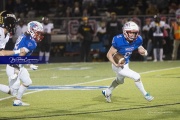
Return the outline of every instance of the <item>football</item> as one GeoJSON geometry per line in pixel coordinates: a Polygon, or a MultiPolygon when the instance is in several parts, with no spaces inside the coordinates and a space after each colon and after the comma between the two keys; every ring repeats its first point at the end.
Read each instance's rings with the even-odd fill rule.
{"type": "Polygon", "coordinates": [[[119,63],[124,64],[125,63],[125,59],[124,56],[117,52],[117,54],[116,52],[113,56],[113,58],[117,65],[119,63]]]}

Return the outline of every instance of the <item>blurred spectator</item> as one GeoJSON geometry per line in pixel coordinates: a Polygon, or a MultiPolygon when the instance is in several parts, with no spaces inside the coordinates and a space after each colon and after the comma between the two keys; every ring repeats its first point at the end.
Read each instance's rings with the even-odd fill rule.
{"type": "Polygon", "coordinates": [[[168,57],[171,53],[171,49],[172,51],[171,47],[170,34],[170,24],[169,26],[168,21],[166,17],[162,17],[161,20],[164,21],[165,25],[164,23],[163,37],[164,35],[164,43],[163,48],[164,54],[164,58],[168,58],[168,57]]]}
{"type": "Polygon", "coordinates": [[[65,12],[65,11],[66,8],[64,4],[60,2],[57,6],[56,8],[55,17],[63,17],[65,12]]]}
{"type": "Polygon", "coordinates": [[[147,58],[150,57],[152,49],[152,41],[149,36],[150,32],[149,34],[151,19],[150,18],[146,18],[145,23],[145,24],[142,29],[143,44],[143,47],[147,50],[148,54],[148,56],[144,56],[144,60],[147,61],[147,58]]]}
{"type": "Polygon", "coordinates": [[[160,20],[160,16],[158,14],[154,16],[154,21],[151,22],[150,27],[150,34],[151,34],[150,36],[153,41],[153,48],[154,62],[157,62],[157,60],[162,61],[163,61],[163,42],[164,38],[163,34],[165,22],[160,20]]]}
{"type": "Polygon", "coordinates": [[[6,6],[6,10],[11,12],[14,13],[14,0],[7,0],[6,6]]]}
{"type": "Polygon", "coordinates": [[[73,3],[75,4],[74,5],[72,9],[72,13],[73,17],[78,17],[82,16],[82,12],[81,14],[82,10],[82,9],[78,1],[77,1],[73,3]]]}
{"type": "Polygon", "coordinates": [[[86,16],[89,17],[91,15],[88,13],[88,9],[86,8],[84,8],[82,14],[82,16],[86,16]]]}
{"type": "Polygon", "coordinates": [[[90,13],[90,16],[99,16],[99,13],[97,9],[95,8],[94,7],[90,13]]]}
{"type": "Polygon", "coordinates": [[[162,14],[162,12],[166,12],[167,13],[168,12],[167,9],[169,5],[169,1],[167,0],[156,0],[155,3],[157,7],[160,14],[162,14]]]}
{"type": "Polygon", "coordinates": [[[108,50],[111,46],[112,40],[114,36],[119,34],[122,33],[122,25],[117,19],[116,13],[115,12],[111,12],[110,16],[111,18],[111,20],[107,22],[106,27],[108,37],[109,43],[108,44],[108,48],[107,48],[108,50]]]}
{"type": "Polygon", "coordinates": [[[180,10],[179,8],[176,12],[176,21],[172,26],[171,30],[173,30],[171,32],[174,38],[173,49],[172,56],[172,60],[177,60],[178,53],[178,49],[180,45],[180,10]]]}
{"type": "Polygon", "coordinates": [[[23,18],[19,18],[18,20],[17,18],[17,25],[16,26],[14,35],[11,37],[11,40],[9,40],[9,44],[8,47],[12,49],[14,48],[14,41],[15,43],[19,36],[20,36],[26,32],[27,30],[27,25],[25,21],[24,22],[23,18]]]}
{"type": "Polygon", "coordinates": [[[96,7],[95,3],[91,2],[89,2],[86,8],[87,8],[89,14],[92,14],[94,9],[95,10],[97,11],[97,5],[96,7]]]}
{"type": "Polygon", "coordinates": [[[82,0],[82,6],[83,8],[87,8],[89,5],[90,4],[94,4],[95,5],[96,4],[96,0],[82,0]]]}
{"type": "Polygon", "coordinates": [[[40,61],[42,61],[45,54],[45,62],[48,63],[49,61],[50,54],[51,42],[51,35],[53,34],[54,24],[50,22],[48,17],[43,17],[42,19],[42,23],[44,30],[44,36],[43,40],[39,42],[39,46],[40,50],[39,53],[39,57],[40,61]]]}
{"type": "Polygon", "coordinates": [[[159,13],[159,9],[158,11],[157,6],[151,3],[150,4],[149,2],[148,7],[146,10],[146,15],[154,15],[159,13]]]}
{"type": "Polygon", "coordinates": [[[26,9],[25,4],[23,4],[21,0],[16,0],[14,6],[14,12],[16,16],[16,17],[23,18],[25,17],[26,9]]]}
{"type": "Polygon", "coordinates": [[[63,17],[72,17],[72,8],[69,6],[67,6],[65,13],[63,17]]]}
{"type": "Polygon", "coordinates": [[[38,14],[37,12],[38,16],[47,16],[47,14],[49,11],[50,6],[47,2],[46,0],[39,0],[35,2],[37,3],[35,4],[38,4],[37,10],[38,14]]]}
{"type": "Polygon", "coordinates": [[[99,40],[99,41],[103,43],[103,45],[107,47],[108,43],[107,35],[106,30],[106,22],[105,21],[101,21],[100,24],[97,29],[97,33],[96,34],[99,40]]]}
{"type": "Polygon", "coordinates": [[[169,9],[168,14],[173,15],[174,15],[178,7],[176,4],[177,3],[172,3],[169,5],[169,9]]]}
{"type": "Polygon", "coordinates": [[[18,20],[18,24],[17,24],[15,33],[13,37],[14,40],[18,40],[16,39],[27,31],[27,25],[25,21],[23,20],[25,19],[19,18],[18,20]]]}
{"type": "MultiPolygon", "coordinates": [[[[55,13],[55,12],[54,12],[57,6],[60,5],[60,10],[58,10],[61,15],[64,11],[65,13],[65,9],[68,5],[72,10],[73,16],[77,16],[78,17],[82,16],[82,9],[86,8],[91,17],[97,15],[93,13],[93,11],[101,15],[103,11],[107,10],[116,12],[117,15],[127,15],[129,12],[129,15],[142,15],[140,14],[153,15],[159,13],[170,14],[174,14],[178,7],[179,1],[177,0],[169,0],[171,1],[165,0],[146,0],[148,1],[142,0],[92,0],[50,0],[27,0],[29,1],[21,0],[6,0],[6,7],[5,9],[13,12],[15,11],[18,16],[16,17],[23,17],[23,13],[24,14],[29,18],[33,18],[34,16],[35,15],[39,15],[34,17],[37,17],[42,16],[50,14],[50,16],[55,13]],[[62,9],[62,5],[64,9],[62,9]],[[77,13],[76,15],[73,13],[77,13]]],[[[59,13],[57,12],[56,12],[56,16],[59,13]]]]}
{"type": "Polygon", "coordinates": [[[142,13],[138,6],[134,6],[136,7],[132,7],[131,9],[132,10],[127,13],[130,15],[141,15],[142,13]]]}
{"type": "Polygon", "coordinates": [[[36,1],[37,0],[31,0],[29,1],[28,2],[28,3],[27,12],[28,10],[27,14],[27,18],[32,18],[36,17],[37,9],[38,9],[38,5],[36,1]]]}
{"type": "Polygon", "coordinates": [[[79,27],[78,30],[78,34],[77,36],[81,41],[82,42],[80,51],[81,61],[82,62],[88,62],[89,60],[89,56],[90,48],[93,38],[94,31],[93,30],[91,26],[91,25],[88,24],[88,17],[84,17],[82,18],[83,22],[79,27]]]}

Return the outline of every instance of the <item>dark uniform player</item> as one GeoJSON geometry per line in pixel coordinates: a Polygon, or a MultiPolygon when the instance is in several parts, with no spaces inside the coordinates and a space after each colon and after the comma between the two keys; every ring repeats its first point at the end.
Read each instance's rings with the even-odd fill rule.
{"type": "Polygon", "coordinates": [[[14,14],[8,11],[2,11],[0,14],[0,56],[4,56],[13,55],[15,53],[19,53],[20,51],[21,50],[10,51],[4,50],[6,45],[9,40],[11,36],[10,33],[14,33],[14,30],[16,22],[16,18],[14,14]]]}

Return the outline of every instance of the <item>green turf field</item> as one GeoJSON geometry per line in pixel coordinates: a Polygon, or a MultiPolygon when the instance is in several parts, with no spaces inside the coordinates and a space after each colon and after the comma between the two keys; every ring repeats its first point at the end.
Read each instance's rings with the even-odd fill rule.
{"type": "MultiPolygon", "coordinates": [[[[67,63],[51,64],[39,65],[39,69],[36,71],[29,70],[33,83],[30,88],[23,97],[23,101],[30,104],[30,106],[13,107],[12,104],[14,98],[1,92],[0,93],[0,120],[70,120],[180,120],[180,61],[167,61],[163,62],[130,62],[130,68],[140,73],[145,89],[156,98],[151,102],[146,101],[134,84],[133,80],[126,78],[124,84],[119,86],[113,91],[111,103],[106,103],[105,98],[100,92],[109,85],[115,77],[114,73],[111,69],[111,65],[109,62],[99,63],[67,63]]],[[[4,84],[8,84],[5,69],[6,65],[0,65],[0,83],[4,84]]]]}

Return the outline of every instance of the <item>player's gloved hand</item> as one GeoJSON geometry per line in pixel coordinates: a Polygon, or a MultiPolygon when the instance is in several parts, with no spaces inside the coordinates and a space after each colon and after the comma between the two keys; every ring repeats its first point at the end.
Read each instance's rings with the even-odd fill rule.
{"type": "Polygon", "coordinates": [[[31,64],[30,67],[32,70],[37,70],[38,68],[38,66],[31,64]]]}

